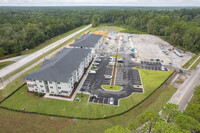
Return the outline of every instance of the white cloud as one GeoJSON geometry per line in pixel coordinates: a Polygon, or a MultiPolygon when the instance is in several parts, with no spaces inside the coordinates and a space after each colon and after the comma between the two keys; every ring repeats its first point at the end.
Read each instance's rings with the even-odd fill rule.
{"type": "Polygon", "coordinates": [[[200,6],[200,0],[0,0],[0,6],[200,6]]]}

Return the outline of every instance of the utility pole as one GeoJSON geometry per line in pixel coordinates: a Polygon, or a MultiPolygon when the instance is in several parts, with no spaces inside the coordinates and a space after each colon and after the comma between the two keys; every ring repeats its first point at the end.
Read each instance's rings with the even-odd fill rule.
{"type": "Polygon", "coordinates": [[[43,50],[43,56],[45,62],[45,52],[43,50]]]}
{"type": "Polygon", "coordinates": [[[2,85],[5,91],[7,96],[8,96],[8,94],[5,87],[4,88],[3,79],[4,78],[0,77],[2,85]]]}

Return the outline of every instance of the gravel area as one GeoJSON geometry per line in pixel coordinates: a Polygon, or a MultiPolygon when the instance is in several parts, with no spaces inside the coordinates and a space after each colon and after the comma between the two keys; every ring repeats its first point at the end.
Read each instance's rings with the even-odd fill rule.
{"type": "Polygon", "coordinates": [[[184,65],[193,55],[193,54],[189,52],[185,52],[183,57],[179,57],[179,56],[175,54],[173,50],[172,51],[168,50],[174,48],[167,42],[156,36],[145,34],[133,34],[131,40],[133,44],[133,48],[135,48],[136,49],[138,58],[142,61],[148,61],[151,59],[159,59],[163,61],[162,63],[163,65],[167,65],[171,64],[175,67],[180,67],[184,65]]]}

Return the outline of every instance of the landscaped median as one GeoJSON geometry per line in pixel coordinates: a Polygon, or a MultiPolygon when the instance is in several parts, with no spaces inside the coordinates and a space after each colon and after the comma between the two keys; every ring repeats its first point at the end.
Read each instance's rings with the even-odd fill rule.
{"type": "Polygon", "coordinates": [[[121,99],[119,102],[119,106],[115,106],[105,105],[100,104],[88,103],[88,101],[89,95],[83,94],[79,94],[75,97],[79,97],[81,100],[81,102],[60,100],[46,98],[40,97],[37,96],[32,93],[28,92],[27,86],[25,85],[22,87],[12,95],[0,104],[1,107],[4,108],[19,111],[22,109],[26,112],[50,115],[74,118],[96,119],[110,117],[115,115],[119,115],[124,113],[138,105],[148,98],[156,90],[163,84],[173,72],[174,71],[158,71],[144,70],[140,70],[141,77],[143,82],[144,91],[145,92],[141,94],[139,93],[134,93],[130,96],[126,98],[121,99]]]}
{"type": "Polygon", "coordinates": [[[123,58],[123,56],[119,55],[113,55],[110,57],[114,57],[123,58]]]}
{"type": "Polygon", "coordinates": [[[194,70],[200,62],[200,57],[191,67],[189,70],[194,70]]]}
{"type": "Polygon", "coordinates": [[[108,85],[102,85],[101,87],[106,90],[111,91],[119,91],[123,89],[123,87],[122,86],[108,85]]]}
{"type": "Polygon", "coordinates": [[[197,59],[199,55],[193,55],[191,59],[182,66],[182,68],[186,69],[197,59]]]}
{"type": "Polygon", "coordinates": [[[1,62],[0,65],[0,69],[1,69],[15,62],[13,61],[4,61],[6,62],[1,62]]]}

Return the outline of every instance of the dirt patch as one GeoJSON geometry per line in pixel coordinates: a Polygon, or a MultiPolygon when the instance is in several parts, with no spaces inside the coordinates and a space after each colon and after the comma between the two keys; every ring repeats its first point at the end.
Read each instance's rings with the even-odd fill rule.
{"type": "Polygon", "coordinates": [[[179,86],[182,85],[187,78],[187,75],[183,74],[179,74],[178,78],[172,83],[173,86],[177,88],[181,87],[179,86]]]}
{"type": "Polygon", "coordinates": [[[96,34],[104,36],[102,37],[104,38],[107,33],[107,31],[94,31],[93,34],[96,34]]]}

